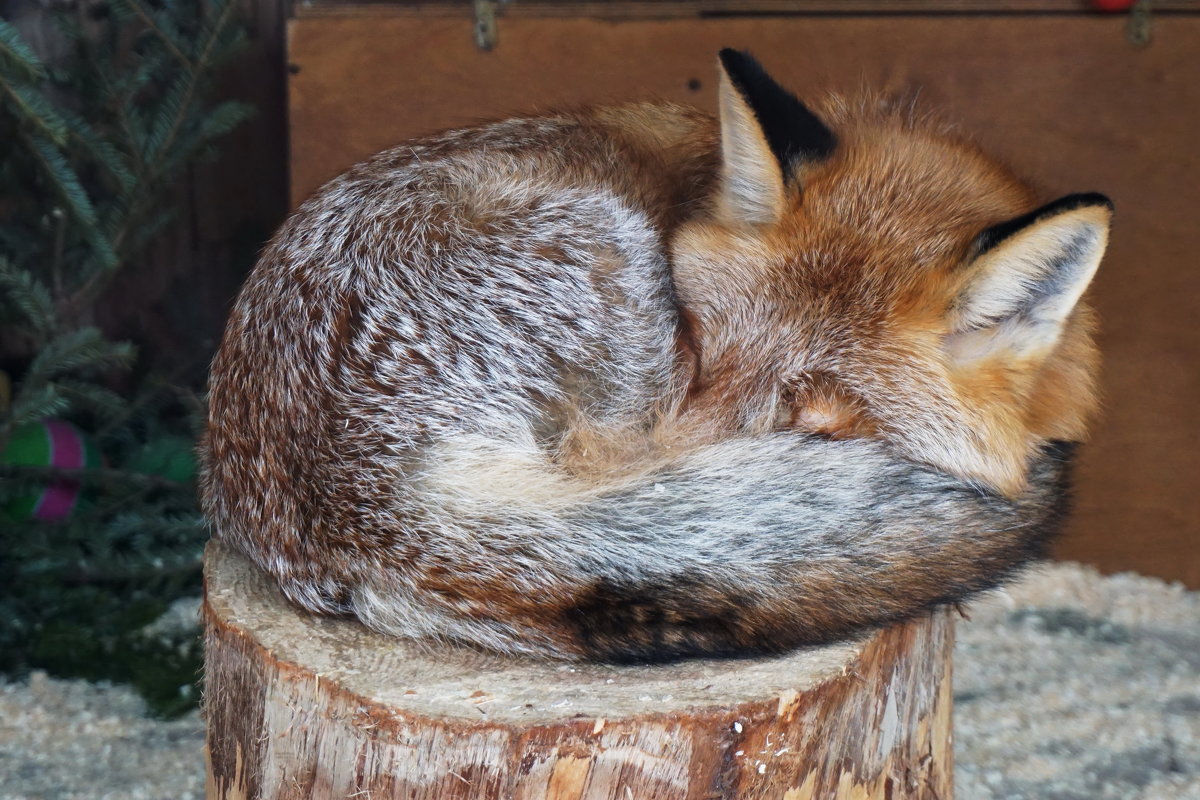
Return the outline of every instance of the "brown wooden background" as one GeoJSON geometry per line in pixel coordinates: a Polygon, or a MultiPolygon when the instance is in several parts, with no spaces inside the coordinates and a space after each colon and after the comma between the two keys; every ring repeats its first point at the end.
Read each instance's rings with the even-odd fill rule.
{"type": "Polygon", "coordinates": [[[861,85],[921,92],[922,101],[945,110],[1026,175],[1037,177],[1047,196],[1098,189],[1114,198],[1118,211],[1113,243],[1092,296],[1103,314],[1107,411],[1082,459],[1076,516],[1058,555],[1092,562],[1107,571],[1134,570],[1200,585],[1200,416],[1194,408],[1200,398],[1200,302],[1200,233],[1195,222],[1200,194],[1200,15],[1159,15],[1150,47],[1133,48],[1125,37],[1125,18],[1084,15],[925,16],[793,16],[637,18],[586,18],[514,13],[500,18],[496,49],[484,53],[473,44],[471,16],[452,8],[429,13],[391,6],[302,5],[289,26],[291,183],[294,202],[359,158],[412,136],[450,126],[567,103],[654,96],[714,107],[715,52],[722,46],[748,47],[786,84],[803,96],[830,89],[853,90],[861,85]]]}

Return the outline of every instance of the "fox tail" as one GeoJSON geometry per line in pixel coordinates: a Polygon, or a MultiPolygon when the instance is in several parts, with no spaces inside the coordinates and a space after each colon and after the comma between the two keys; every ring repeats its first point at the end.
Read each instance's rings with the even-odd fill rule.
{"type": "Polygon", "coordinates": [[[397,497],[404,518],[426,541],[415,568],[395,569],[385,560],[360,577],[350,594],[353,613],[373,628],[400,635],[454,639],[497,650],[621,662],[777,652],[845,637],[990,588],[1041,553],[1065,516],[1071,445],[1058,443],[1041,451],[1031,469],[1030,488],[1014,500],[994,495],[939,472],[899,459],[877,443],[863,440],[834,441],[787,433],[726,441],[692,450],[663,466],[601,486],[585,484],[549,466],[537,450],[491,440],[459,440],[434,449],[397,497]]]}

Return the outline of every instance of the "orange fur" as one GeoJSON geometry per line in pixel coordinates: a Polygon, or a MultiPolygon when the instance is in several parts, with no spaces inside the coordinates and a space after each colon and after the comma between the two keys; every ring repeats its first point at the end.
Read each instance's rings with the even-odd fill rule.
{"type": "Polygon", "coordinates": [[[891,440],[917,458],[1011,494],[1022,489],[1029,455],[1047,439],[1080,440],[1097,403],[1094,375],[1097,364],[1089,309],[1078,305],[1052,350],[1019,355],[1003,350],[986,359],[954,364],[942,342],[953,333],[950,310],[967,283],[973,245],[982,230],[1031,211],[1037,204],[1031,188],[948,126],[869,99],[855,104],[833,100],[822,111],[839,140],[830,158],[797,166],[780,216],[770,224],[749,226],[721,215],[685,227],[675,241],[676,280],[682,302],[692,314],[701,356],[690,410],[738,428],[769,418],[785,426],[833,436],[871,436],[891,440]],[[822,376],[817,384],[802,378],[813,373],[822,376]]]}

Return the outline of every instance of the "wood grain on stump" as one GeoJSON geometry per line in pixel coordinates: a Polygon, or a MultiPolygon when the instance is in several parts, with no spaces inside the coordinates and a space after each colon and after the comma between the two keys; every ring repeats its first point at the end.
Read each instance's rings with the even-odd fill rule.
{"type": "Polygon", "coordinates": [[[452,800],[661,800],[855,798],[950,800],[952,795],[951,694],[952,621],[945,611],[890,628],[858,641],[807,650],[772,659],[698,660],[673,665],[624,667],[530,661],[441,646],[423,646],[378,635],[351,621],[316,618],[292,609],[268,579],[230,549],[211,543],[206,554],[206,663],[205,690],[209,800],[264,798],[452,800]]]}

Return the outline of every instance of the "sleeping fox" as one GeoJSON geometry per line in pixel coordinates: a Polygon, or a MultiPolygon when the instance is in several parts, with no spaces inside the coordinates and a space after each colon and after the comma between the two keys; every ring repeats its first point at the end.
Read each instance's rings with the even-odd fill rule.
{"type": "Polygon", "coordinates": [[[454,130],[384,151],[319,190],[281,227],[240,294],[212,369],[209,422],[203,446],[203,501],[217,537],[248,554],[295,603],[318,614],[349,615],[394,636],[457,642],[508,653],[621,662],[774,652],[848,636],[993,586],[1040,551],[1061,520],[1070,451],[1096,404],[1091,312],[1080,302],[1105,249],[1112,205],[1100,194],[1076,194],[1041,206],[1031,188],[942,124],[875,100],[829,99],[811,110],[777,84],[745,52],[721,52],[719,116],[662,102],[598,107],[454,130]]]}

